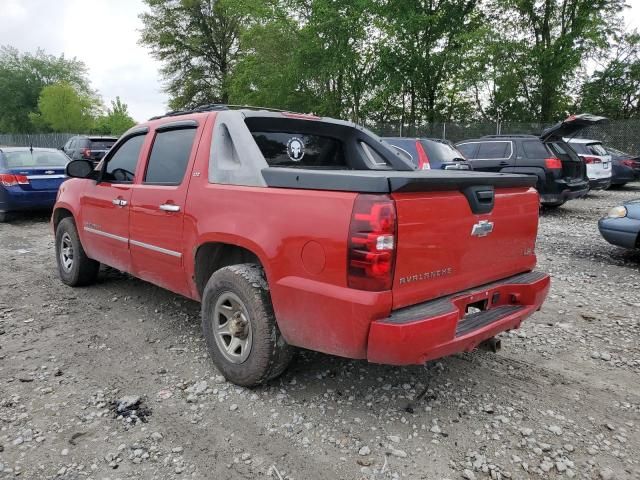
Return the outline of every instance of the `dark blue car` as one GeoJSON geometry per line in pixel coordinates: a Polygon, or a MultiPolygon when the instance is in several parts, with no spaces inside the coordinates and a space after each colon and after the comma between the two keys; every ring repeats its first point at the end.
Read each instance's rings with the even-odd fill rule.
{"type": "Polygon", "coordinates": [[[418,170],[429,169],[446,169],[471,170],[471,165],[466,160],[464,156],[452,143],[447,140],[431,138],[382,137],[384,140],[409,158],[418,170]]]}
{"type": "Polygon", "coordinates": [[[65,168],[70,159],[59,150],[51,149],[23,147],[0,147],[0,222],[5,221],[15,212],[40,210],[52,208],[55,202],[58,189],[65,178],[65,168]]]}
{"type": "Polygon", "coordinates": [[[601,219],[598,224],[601,235],[611,244],[627,248],[640,248],[640,198],[612,208],[609,211],[606,216],[601,219]]]}

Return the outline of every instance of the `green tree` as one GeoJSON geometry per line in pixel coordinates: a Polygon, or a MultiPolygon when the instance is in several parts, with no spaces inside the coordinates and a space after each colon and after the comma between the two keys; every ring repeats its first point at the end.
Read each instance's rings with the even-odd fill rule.
{"type": "Polygon", "coordinates": [[[380,53],[382,67],[389,81],[399,89],[403,121],[414,128],[420,116],[430,123],[447,118],[456,109],[463,83],[458,83],[466,56],[474,44],[482,25],[482,17],[477,8],[478,0],[434,0],[417,2],[412,0],[381,0],[379,4],[382,19],[381,26],[385,36],[381,42],[380,53]]]}
{"type": "Polygon", "coordinates": [[[577,74],[581,64],[601,47],[605,46],[608,39],[618,26],[619,14],[625,6],[625,0],[496,0],[499,13],[495,26],[496,34],[505,47],[506,58],[502,57],[509,69],[505,77],[499,76],[495,82],[503,89],[506,99],[521,99],[529,116],[536,115],[540,122],[550,122],[565,114],[570,102],[571,87],[575,84],[577,74]]]}
{"type": "Polygon", "coordinates": [[[229,98],[229,81],[230,75],[239,55],[238,44],[244,18],[243,11],[248,8],[243,2],[238,7],[232,0],[144,0],[150,11],[140,15],[143,24],[141,44],[150,48],[153,56],[164,63],[161,72],[166,82],[166,90],[170,96],[169,104],[171,108],[177,109],[196,104],[220,102],[227,103],[229,98]]]}
{"type": "Polygon", "coordinates": [[[611,59],[600,69],[596,71],[593,75],[581,88],[581,98],[579,104],[581,110],[601,114],[614,119],[640,118],[640,34],[634,32],[622,36],[616,43],[615,49],[610,53],[611,59]]]}
{"type": "Polygon", "coordinates": [[[58,57],[46,54],[41,50],[37,50],[34,54],[28,53],[21,53],[16,49],[9,46],[1,46],[0,51],[0,132],[20,133],[33,131],[35,127],[30,118],[30,113],[36,111],[39,97],[43,88],[60,82],[65,82],[81,93],[89,94],[90,90],[87,78],[87,71],[84,63],[76,59],[67,59],[62,55],[58,57]]]}
{"type": "Polygon", "coordinates": [[[105,115],[98,117],[95,122],[94,131],[98,133],[118,136],[120,135],[135,125],[135,122],[128,112],[128,106],[120,100],[120,97],[116,97],[116,100],[111,102],[111,108],[108,108],[105,115]]]}
{"type": "Polygon", "coordinates": [[[43,88],[38,101],[38,113],[31,113],[32,121],[37,125],[45,125],[57,132],[83,132],[88,131],[92,128],[96,112],[99,107],[97,100],[89,94],[79,92],[71,85],[67,83],[58,83],[43,88]]]}

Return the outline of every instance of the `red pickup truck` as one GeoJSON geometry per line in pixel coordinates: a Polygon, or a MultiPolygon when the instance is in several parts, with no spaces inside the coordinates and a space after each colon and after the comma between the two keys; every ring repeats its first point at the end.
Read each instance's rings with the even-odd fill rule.
{"type": "Polygon", "coordinates": [[[415,171],[410,160],[368,131],[352,123],[300,114],[212,106],[155,118],[126,132],[96,167],[84,159],[68,163],[68,180],[61,185],[52,218],[59,274],[63,282],[74,287],[95,282],[101,262],[202,303],[203,332],[214,364],[232,382],[250,387],[276,377],[288,366],[294,346],[346,357],[396,365],[418,364],[453,353],[471,350],[500,332],[518,328],[523,320],[540,308],[549,290],[549,275],[534,271],[539,202],[532,176],[454,171],[415,171]]]}

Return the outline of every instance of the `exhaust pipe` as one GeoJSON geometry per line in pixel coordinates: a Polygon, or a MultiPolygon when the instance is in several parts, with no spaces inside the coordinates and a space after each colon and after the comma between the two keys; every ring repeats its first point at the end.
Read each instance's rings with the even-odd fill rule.
{"type": "Polygon", "coordinates": [[[482,342],[478,345],[478,348],[495,353],[497,353],[501,348],[501,340],[494,337],[491,338],[486,340],[482,342]]]}

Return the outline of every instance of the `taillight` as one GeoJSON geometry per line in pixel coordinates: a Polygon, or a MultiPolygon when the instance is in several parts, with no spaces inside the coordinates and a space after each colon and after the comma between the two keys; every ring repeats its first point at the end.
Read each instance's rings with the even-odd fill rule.
{"type": "Polygon", "coordinates": [[[349,230],[348,271],[348,287],[356,289],[374,291],[390,290],[392,286],[395,260],[396,242],[396,211],[394,202],[388,196],[359,194],[355,199],[349,230]]]}
{"type": "Polygon", "coordinates": [[[92,158],[91,157],[91,149],[87,148],[86,148],[82,150],[82,154],[83,158],[88,159],[92,158]]]}
{"type": "Polygon", "coordinates": [[[632,168],[637,168],[640,166],[640,162],[639,162],[632,160],[628,159],[630,160],[623,160],[619,163],[621,163],[626,166],[632,168]]]}
{"type": "Polygon", "coordinates": [[[583,156],[585,157],[582,157],[586,165],[587,164],[597,164],[602,163],[601,159],[596,157],[587,156],[583,156]]]}
{"type": "Polygon", "coordinates": [[[5,186],[28,185],[30,183],[28,178],[24,175],[4,174],[0,174],[0,183],[5,186]]]}
{"type": "Polygon", "coordinates": [[[551,157],[553,158],[545,158],[545,167],[548,169],[562,169],[562,163],[560,159],[551,157]]]}
{"type": "Polygon", "coordinates": [[[418,170],[430,169],[430,164],[428,156],[423,146],[420,141],[416,141],[416,149],[418,153],[418,170]]]}

